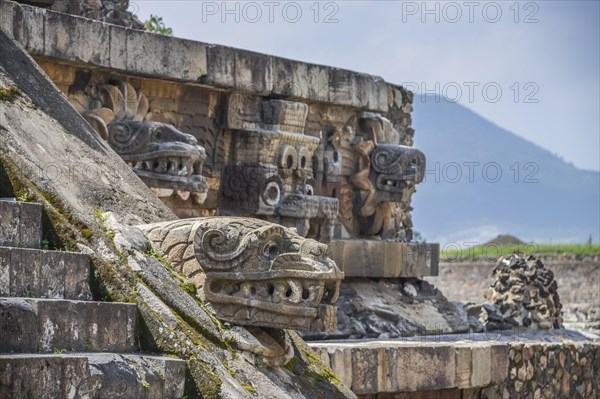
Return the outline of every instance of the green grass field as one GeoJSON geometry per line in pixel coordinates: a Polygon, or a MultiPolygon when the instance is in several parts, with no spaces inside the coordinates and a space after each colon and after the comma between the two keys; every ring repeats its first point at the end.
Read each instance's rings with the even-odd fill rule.
{"type": "Polygon", "coordinates": [[[503,255],[509,255],[517,251],[521,253],[546,256],[551,255],[576,255],[584,257],[589,256],[600,255],[600,245],[596,244],[540,244],[530,243],[528,244],[492,245],[491,244],[460,249],[449,245],[440,249],[440,256],[441,260],[448,260],[454,258],[497,258],[503,255]]]}

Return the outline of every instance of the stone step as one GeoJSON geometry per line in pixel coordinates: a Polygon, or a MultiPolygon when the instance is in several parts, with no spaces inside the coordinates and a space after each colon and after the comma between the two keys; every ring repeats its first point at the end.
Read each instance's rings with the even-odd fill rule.
{"type": "Polygon", "coordinates": [[[24,354],[0,355],[0,399],[19,398],[109,398],[183,398],[186,366],[183,360],[165,357],[132,354],[96,353],[71,353],[59,355],[24,354]]]}
{"type": "Polygon", "coordinates": [[[42,207],[40,204],[20,202],[0,199],[0,246],[18,247],[25,248],[41,248],[42,234],[42,229],[41,225],[42,217],[42,207]]]}
{"type": "Polygon", "coordinates": [[[310,342],[309,345],[325,364],[357,395],[393,394],[403,392],[415,392],[478,388],[500,383],[508,376],[508,345],[504,343],[482,342],[454,342],[448,343],[395,341],[391,340],[377,341],[365,341],[350,340],[331,342],[310,342]]]}
{"type": "Polygon", "coordinates": [[[35,249],[3,247],[0,246],[0,297],[26,297],[85,300],[91,300],[89,279],[90,275],[90,263],[89,256],[77,253],[52,251],[35,249]]]}
{"type": "Polygon", "coordinates": [[[27,298],[0,298],[0,352],[28,353],[62,351],[123,352],[131,352],[136,350],[136,305],[123,303],[27,298]]]}
{"type": "Polygon", "coordinates": [[[380,240],[340,239],[329,242],[329,255],[336,263],[340,269],[345,273],[345,277],[398,278],[433,276],[438,276],[439,252],[439,243],[406,243],[380,240]]]}

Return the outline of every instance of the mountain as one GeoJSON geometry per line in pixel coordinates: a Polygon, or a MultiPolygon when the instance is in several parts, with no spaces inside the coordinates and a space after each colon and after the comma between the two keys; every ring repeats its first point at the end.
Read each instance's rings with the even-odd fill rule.
{"type": "MultiPolygon", "coordinates": [[[[427,158],[426,180],[419,185],[413,197],[413,220],[415,227],[428,241],[445,243],[454,242],[462,247],[467,242],[483,243],[500,234],[512,234],[527,242],[586,242],[591,235],[594,242],[598,242],[600,234],[600,173],[578,169],[550,152],[494,124],[461,105],[442,99],[436,102],[434,97],[414,97],[413,125],[415,129],[415,146],[424,152],[427,158]]],[[[568,145],[568,132],[565,132],[565,145],[568,145]]]]}

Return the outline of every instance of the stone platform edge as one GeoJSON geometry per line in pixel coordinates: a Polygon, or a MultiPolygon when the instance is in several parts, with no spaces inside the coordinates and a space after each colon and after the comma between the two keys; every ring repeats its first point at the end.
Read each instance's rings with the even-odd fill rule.
{"type": "Polygon", "coordinates": [[[381,77],[342,69],[297,61],[235,48],[167,36],[119,26],[9,1],[0,1],[0,25],[7,35],[17,41],[32,55],[57,59],[69,63],[79,63],[90,67],[112,69],[128,74],[177,82],[197,84],[220,89],[250,92],[265,96],[278,96],[309,101],[329,103],[384,113],[388,111],[388,92],[398,86],[386,83],[381,77]]]}
{"type": "Polygon", "coordinates": [[[344,273],[346,277],[399,278],[434,276],[438,276],[439,252],[439,243],[407,243],[379,240],[363,240],[357,239],[347,240],[341,239],[331,241],[329,252],[332,258],[344,273]]]}
{"type": "Polygon", "coordinates": [[[337,376],[359,396],[370,395],[451,390],[483,389],[495,394],[499,392],[514,397],[537,397],[541,391],[555,392],[557,399],[577,397],[591,398],[600,393],[600,382],[597,378],[600,367],[600,342],[587,341],[583,342],[477,342],[467,341],[434,343],[430,342],[370,341],[326,342],[328,341],[308,343],[316,354],[337,376]],[[579,375],[574,380],[570,375],[579,375]]]}

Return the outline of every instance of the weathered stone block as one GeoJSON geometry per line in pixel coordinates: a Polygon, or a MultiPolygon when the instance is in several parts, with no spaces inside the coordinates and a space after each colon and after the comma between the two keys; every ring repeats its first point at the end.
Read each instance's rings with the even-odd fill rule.
{"type": "Polygon", "coordinates": [[[4,1],[0,3],[0,27],[11,39],[15,39],[13,29],[14,31],[14,22],[15,8],[19,6],[17,3],[4,1]]]}
{"type": "Polygon", "coordinates": [[[44,22],[44,55],[61,59],[98,65],[107,66],[110,55],[109,25],[104,23],[66,14],[53,12],[46,12],[44,22]]]}
{"type": "Polygon", "coordinates": [[[396,348],[393,347],[389,348],[381,348],[385,351],[381,358],[384,360],[380,363],[383,363],[382,372],[379,379],[383,382],[379,386],[379,392],[396,392],[398,389],[398,376],[395,372],[396,348]]]}
{"type": "Polygon", "coordinates": [[[184,396],[185,372],[186,366],[183,360],[162,357],[127,354],[95,353],[73,355],[67,353],[60,355],[38,354],[22,354],[0,355],[0,399],[17,398],[70,398],[74,397],[131,398],[179,398],[184,396]]]}
{"type": "Polygon", "coordinates": [[[272,90],[273,94],[284,96],[291,98],[300,98],[301,90],[297,82],[294,81],[293,71],[295,62],[291,60],[277,57],[273,57],[271,61],[271,74],[273,82],[272,85],[272,90]]]}
{"type": "Polygon", "coordinates": [[[87,357],[79,356],[38,355],[28,354],[26,355],[0,355],[0,399],[17,398],[60,398],[85,397],[90,387],[86,380],[90,378],[87,357]]]}
{"type": "Polygon", "coordinates": [[[153,77],[187,81],[199,81],[207,72],[207,45],[203,43],[135,30],[128,28],[126,49],[127,53],[127,72],[135,74],[149,75],[153,77]]]}
{"type": "Polygon", "coordinates": [[[90,265],[88,256],[83,254],[31,249],[0,247],[0,296],[12,297],[17,296],[32,296],[40,298],[75,299],[91,299],[89,284],[90,265]]]}
{"type": "Polygon", "coordinates": [[[376,96],[374,92],[373,94],[374,88],[373,81],[373,77],[365,74],[356,74],[354,77],[354,90],[352,91],[352,95],[351,102],[354,107],[360,108],[373,109],[372,107],[377,105],[376,96]]]}
{"type": "Polygon", "coordinates": [[[329,70],[329,101],[336,104],[352,104],[353,93],[355,89],[354,84],[355,80],[354,73],[347,70],[333,68],[329,70]]]}
{"type": "Polygon", "coordinates": [[[388,90],[388,86],[382,78],[366,74],[354,73],[354,88],[352,92],[352,105],[359,108],[375,111],[384,112],[388,112],[388,100],[387,96],[388,90]]]}
{"type": "Polygon", "coordinates": [[[273,87],[273,79],[271,69],[271,61],[272,57],[265,57],[264,55],[245,50],[235,49],[235,88],[239,90],[253,92],[262,95],[270,95],[273,87]]]}
{"type": "Polygon", "coordinates": [[[116,69],[125,70],[127,69],[127,29],[120,26],[113,25],[109,25],[110,48],[109,61],[109,66],[116,69]]]}
{"type": "Polygon", "coordinates": [[[394,371],[397,377],[398,386],[397,391],[421,391],[436,390],[452,388],[456,386],[456,362],[454,350],[451,346],[447,345],[441,346],[424,345],[416,347],[397,347],[396,351],[395,364],[390,366],[390,370],[394,371]]]}
{"type": "Polygon", "coordinates": [[[346,348],[331,348],[333,349],[323,348],[328,352],[330,360],[329,364],[331,369],[335,371],[336,374],[344,384],[348,386],[352,386],[353,371],[352,354],[352,350],[350,346],[346,348]]]}
{"type": "Polygon", "coordinates": [[[235,49],[224,46],[211,45],[207,47],[207,66],[208,72],[205,78],[204,83],[220,88],[233,88],[235,85],[235,49]]]}
{"type": "Polygon", "coordinates": [[[352,383],[351,388],[353,392],[359,395],[362,394],[378,393],[378,381],[379,377],[377,371],[380,360],[378,351],[371,348],[353,348],[351,351],[352,375],[352,383]]]}
{"type": "Polygon", "coordinates": [[[508,345],[504,344],[492,344],[490,348],[490,365],[491,373],[490,377],[491,383],[498,384],[502,383],[506,379],[508,375],[509,361],[508,355],[509,349],[508,345]]]}
{"type": "Polygon", "coordinates": [[[0,200],[0,246],[6,246],[26,248],[40,248],[41,244],[41,224],[42,208],[39,204],[0,200]]]}
{"type": "Polygon", "coordinates": [[[321,67],[283,58],[275,57],[271,57],[271,65],[273,84],[272,90],[273,94],[287,96],[298,99],[309,99],[321,101],[327,101],[328,95],[328,77],[327,70],[323,68],[325,72],[320,82],[319,79],[319,71],[321,67]]]}
{"type": "Polygon", "coordinates": [[[184,393],[186,363],[182,360],[163,357],[151,356],[107,354],[88,354],[90,375],[89,385],[93,387],[97,397],[114,398],[182,398],[184,393]],[[119,380],[119,384],[114,383],[119,380]]]}
{"type": "Polygon", "coordinates": [[[468,343],[456,345],[456,371],[457,387],[461,389],[479,387],[483,387],[489,385],[491,381],[491,346],[483,343],[468,343]]]}
{"type": "Polygon", "coordinates": [[[3,2],[0,5],[0,12],[2,15],[2,29],[10,36],[19,43],[32,54],[41,54],[44,50],[44,20],[45,10],[35,7],[8,2],[3,2]]]}
{"type": "Polygon", "coordinates": [[[473,364],[472,357],[472,352],[470,348],[466,345],[464,346],[458,346],[456,349],[456,377],[457,387],[461,389],[467,388],[471,386],[472,364],[473,364]]]}
{"type": "Polygon", "coordinates": [[[72,351],[103,351],[130,352],[136,350],[135,334],[136,318],[136,308],[133,304],[41,299],[21,298],[2,298],[0,302],[0,352],[47,352],[57,349],[72,351]]]}
{"type": "Polygon", "coordinates": [[[438,272],[439,244],[410,244],[388,241],[366,240],[334,240],[330,245],[330,253],[332,258],[344,272],[346,277],[387,277],[391,278],[404,277],[436,276],[438,272]]]}
{"type": "Polygon", "coordinates": [[[483,387],[489,385],[491,381],[491,351],[489,346],[480,344],[472,347],[472,370],[470,387],[483,387]]]}
{"type": "MultiPolygon", "coordinates": [[[[325,102],[329,101],[330,92],[329,77],[329,72],[327,67],[299,62],[279,59],[275,58],[272,62],[274,71],[273,75],[278,77],[279,80],[284,79],[286,87],[293,91],[293,96],[299,98],[308,99],[321,102],[325,102]],[[287,76],[284,74],[289,71],[287,76]]],[[[283,87],[280,83],[278,87],[283,87]]]]}
{"type": "MultiPolygon", "coordinates": [[[[425,391],[437,391],[456,388],[458,383],[457,376],[457,361],[455,348],[451,345],[407,343],[385,341],[377,342],[332,343],[315,342],[308,344],[317,351],[327,351],[332,371],[337,374],[343,383],[352,387],[353,391],[359,395],[366,395],[386,393],[414,392],[425,391]]],[[[469,387],[470,375],[465,382],[465,387],[469,387]]],[[[470,355],[469,349],[465,348],[466,354],[470,355]]],[[[469,368],[471,361],[467,360],[469,368]]]]}

